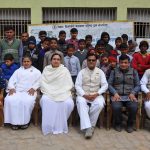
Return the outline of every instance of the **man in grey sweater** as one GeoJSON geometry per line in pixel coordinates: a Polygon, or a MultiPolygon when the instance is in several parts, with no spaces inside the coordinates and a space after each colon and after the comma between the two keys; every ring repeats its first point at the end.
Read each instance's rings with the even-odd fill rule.
{"type": "Polygon", "coordinates": [[[136,96],[137,94],[140,90],[140,83],[137,71],[130,67],[130,58],[126,55],[124,54],[120,56],[119,61],[119,67],[112,71],[111,73],[108,81],[109,85],[109,90],[111,94],[111,98],[112,104],[113,115],[115,126],[115,130],[119,131],[119,133],[122,129],[121,127],[122,115],[122,106],[126,106],[128,111],[127,131],[129,133],[133,132],[133,123],[136,115],[137,109],[137,100],[136,96]]]}

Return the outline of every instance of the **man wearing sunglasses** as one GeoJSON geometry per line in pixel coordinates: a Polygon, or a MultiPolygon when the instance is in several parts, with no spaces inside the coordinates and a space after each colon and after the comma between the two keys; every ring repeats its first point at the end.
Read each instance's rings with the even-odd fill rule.
{"type": "Polygon", "coordinates": [[[78,75],[76,81],[75,86],[77,93],[77,107],[80,118],[80,127],[82,131],[85,131],[85,138],[87,139],[91,138],[94,132],[94,128],[96,125],[97,120],[100,113],[104,106],[105,101],[102,95],[106,90],[107,90],[108,86],[104,72],[100,69],[96,67],[96,63],[97,57],[95,54],[88,54],[87,57],[87,67],[81,70],[78,75]]]}

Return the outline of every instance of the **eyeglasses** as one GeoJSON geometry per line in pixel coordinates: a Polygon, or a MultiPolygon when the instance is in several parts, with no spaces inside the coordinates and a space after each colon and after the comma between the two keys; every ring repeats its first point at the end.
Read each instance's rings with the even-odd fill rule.
{"type": "Polygon", "coordinates": [[[95,62],[97,60],[95,59],[88,59],[89,62],[95,62]]]}

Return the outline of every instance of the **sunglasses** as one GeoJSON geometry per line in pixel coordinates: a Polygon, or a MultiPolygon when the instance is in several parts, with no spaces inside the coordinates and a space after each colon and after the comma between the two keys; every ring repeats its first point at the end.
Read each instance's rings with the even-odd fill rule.
{"type": "Polygon", "coordinates": [[[88,62],[95,62],[97,60],[95,59],[88,59],[88,62]]]}

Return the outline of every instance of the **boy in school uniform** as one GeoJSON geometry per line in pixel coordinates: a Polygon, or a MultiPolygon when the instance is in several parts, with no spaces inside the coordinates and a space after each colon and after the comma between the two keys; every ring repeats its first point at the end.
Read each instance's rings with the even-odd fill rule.
{"type": "Polygon", "coordinates": [[[67,56],[64,57],[64,63],[65,65],[68,69],[71,75],[72,79],[75,85],[76,78],[81,68],[80,67],[80,63],[79,59],[75,56],[73,55],[75,50],[75,48],[73,44],[68,44],[67,49],[67,56]]]}

